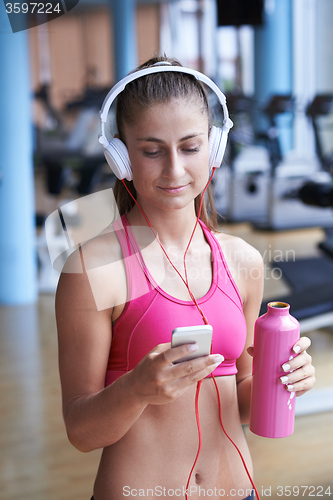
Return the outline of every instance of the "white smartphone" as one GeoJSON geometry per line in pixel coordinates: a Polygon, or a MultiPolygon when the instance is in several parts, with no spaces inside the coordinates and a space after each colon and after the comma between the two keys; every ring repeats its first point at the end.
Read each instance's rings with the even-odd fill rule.
{"type": "Polygon", "coordinates": [[[197,326],[192,326],[180,327],[176,328],[172,331],[172,335],[171,346],[175,347],[186,344],[195,343],[198,345],[198,349],[193,353],[192,353],[173,362],[176,363],[174,364],[210,354],[211,349],[212,337],[213,329],[211,325],[201,325],[197,326]]]}

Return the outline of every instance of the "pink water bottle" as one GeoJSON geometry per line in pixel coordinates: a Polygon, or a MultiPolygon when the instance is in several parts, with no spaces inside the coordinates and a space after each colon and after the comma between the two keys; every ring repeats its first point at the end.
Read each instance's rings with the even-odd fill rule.
{"type": "Polygon", "coordinates": [[[289,314],[290,305],[282,302],[269,302],[267,313],[258,318],[255,324],[253,362],[253,378],[251,404],[250,429],[253,433],[263,437],[276,438],[285,437],[293,433],[294,429],[295,401],[295,393],[287,391],[284,385],[280,382],[279,377],[285,374],[280,366],[296,355],[292,349],[300,336],[300,327],[298,321],[289,314]]]}

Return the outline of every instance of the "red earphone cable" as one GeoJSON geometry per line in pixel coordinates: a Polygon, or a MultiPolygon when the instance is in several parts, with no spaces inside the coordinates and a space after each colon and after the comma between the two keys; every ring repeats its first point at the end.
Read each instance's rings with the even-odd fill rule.
{"type": "MultiPolygon", "coordinates": [[[[183,261],[184,265],[185,279],[174,265],[166,252],[150,222],[147,217],[126,185],[126,184],[122,178],[122,181],[125,188],[137,206],[147,222],[158,242],[164,254],[171,265],[183,281],[187,289],[192,300],[193,301],[202,317],[204,323],[209,324],[207,319],[194,296],[189,287],[186,265],[186,256],[197,226],[201,212],[204,196],[206,191],[215,171],[213,167],[212,173],[201,196],[201,198],[196,222],[187,246],[185,250],[183,261]]],[[[200,390],[202,385],[202,379],[197,384],[195,399],[195,409],[199,441],[197,454],[189,475],[186,487],[185,496],[186,500],[188,500],[188,492],[189,484],[201,450],[202,441],[202,437],[198,404],[200,390]]],[[[211,373],[217,394],[219,409],[219,417],[221,428],[228,439],[236,449],[239,454],[248,477],[255,491],[258,500],[260,500],[259,494],[247,467],[244,459],[238,447],[237,446],[227,433],[222,422],[221,402],[218,387],[213,373],[211,373]]]]}
{"type": "Polygon", "coordinates": [[[192,300],[200,313],[205,324],[208,324],[208,321],[194,296],[189,288],[187,274],[186,265],[185,261],[187,252],[194,235],[198,222],[201,211],[204,195],[213,176],[215,169],[214,167],[212,173],[208,181],[202,194],[200,202],[199,209],[195,225],[185,251],[183,260],[184,262],[185,279],[174,265],[168,255],[160,241],[155,231],[151,225],[149,220],[135,198],[130,191],[126,185],[123,178],[122,182],[125,188],[137,206],[147,222],[160,246],[164,254],[171,265],[180,277],[184,283],[187,289],[192,300]]]}
{"type": "Polygon", "coordinates": [[[254,489],[258,500],[260,500],[259,494],[252,478],[241,452],[235,443],[230,437],[227,433],[222,422],[222,416],[221,403],[220,396],[217,384],[214,376],[212,373],[212,378],[216,389],[219,406],[219,414],[220,424],[225,435],[228,439],[233,445],[237,451],[241,459],[246,472],[251,484],[254,489]]]}
{"type": "Polygon", "coordinates": [[[196,457],[191,469],[186,486],[185,495],[186,500],[188,500],[188,490],[190,481],[198,459],[200,454],[202,442],[202,437],[200,421],[199,409],[198,405],[199,395],[202,383],[201,379],[197,384],[196,390],[195,401],[195,410],[198,433],[199,441],[197,453],[196,457]]]}

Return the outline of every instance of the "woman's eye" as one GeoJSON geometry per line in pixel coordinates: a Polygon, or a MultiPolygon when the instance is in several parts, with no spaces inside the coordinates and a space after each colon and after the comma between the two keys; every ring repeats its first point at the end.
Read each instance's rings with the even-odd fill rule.
{"type": "Polygon", "coordinates": [[[159,153],[158,149],[157,151],[144,151],[144,156],[151,157],[157,156],[159,153]]]}
{"type": "Polygon", "coordinates": [[[185,152],[190,153],[195,153],[199,151],[199,148],[197,147],[193,148],[188,148],[184,149],[185,152]]]}

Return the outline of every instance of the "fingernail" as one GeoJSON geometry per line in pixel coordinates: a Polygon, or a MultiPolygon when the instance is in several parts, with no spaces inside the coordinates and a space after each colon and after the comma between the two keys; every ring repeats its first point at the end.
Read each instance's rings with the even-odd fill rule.
{"type": "Polygon", "coordinates": [[[282,376],[281,378],[280,376],[280,381],[284,384],[286,384],[288,381],[288,376],[282,376]]]}
{"type": "Polygon", "coordinates": [[[289,391],[293,391],[293,386],[291,385],[287,385],[288,392],[289,391]]]}
{"type": "Polygon", "coordinates": [[[293,347],[293,350],[296,354],[300,352],[301,348],[299,345],[297,345],[293,347]]]}
{"type": "Polygon", "coordinates": [[[290,364],[286,363],[283,365],[282,364],[282,368],[284,372],[286,372],[290,371],[290,364]]]}
{"type": "Polygon", "coordinates": [[[221,355],[216,355],[213,360],[214,360],[214,364],[220,365],[218,364],[220,364],[224,361],[224,357],[221,355]]]}
{"type": "Polygon", "coordinates": [[[188,350],[191,352],[193,352],[197,350],[198,349],[198,345],[195,343],[191,344],[188,345],[188,350]]]}

